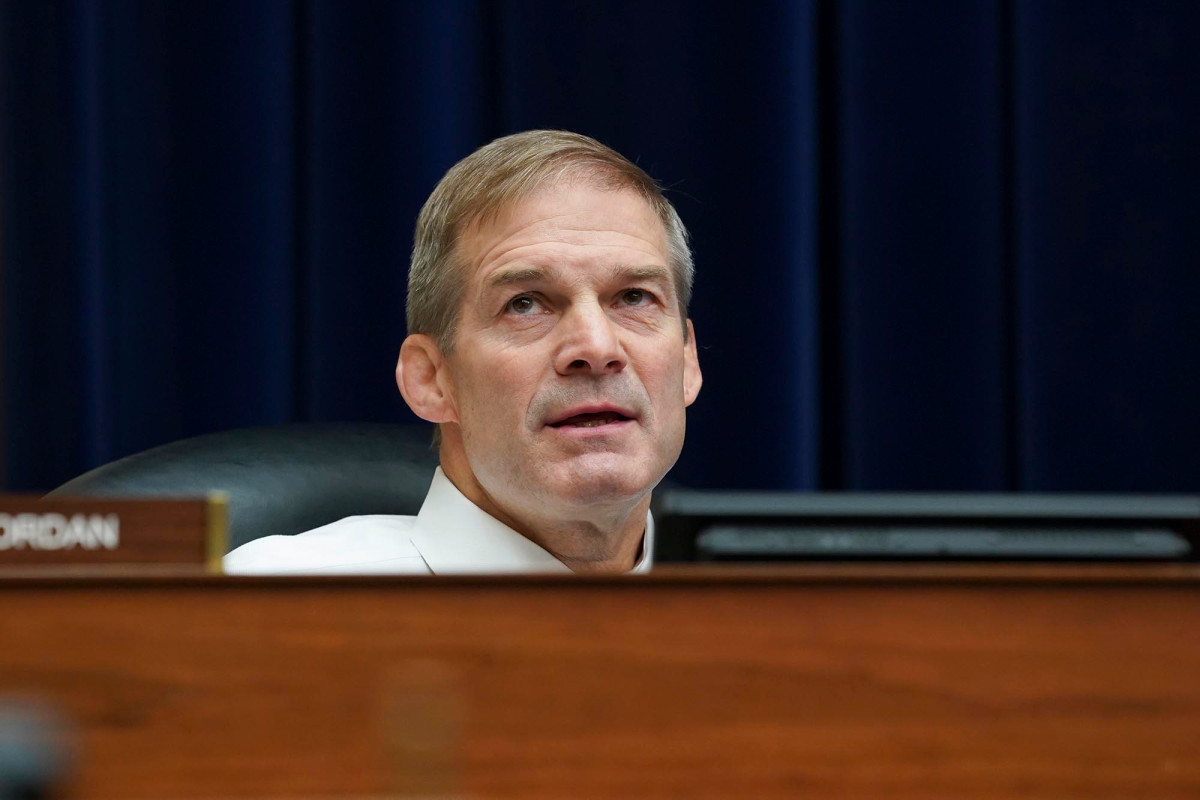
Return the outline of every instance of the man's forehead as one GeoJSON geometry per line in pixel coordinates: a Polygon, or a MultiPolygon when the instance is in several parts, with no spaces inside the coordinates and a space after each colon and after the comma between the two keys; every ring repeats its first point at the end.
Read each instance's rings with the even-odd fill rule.
{"type": "Polygon", "coordinates": [[[545,175],[534,184],[514,183],[503,189],[483,193],[473,212],[460,222],[460,234],[496,223],[500,218],[509,217],[526,206],[548,197],[557,198],[557,203],[565,205],[574,200],[594,195],[630,195],[640,198],[647,209],[653,213],[650,201],[631,184],[624,182],[605,172],[587,169],[585,165],[568,165],[559,171],[545,175]]]}
{"type": "Polygon", "coordinates": [[[542,246],[550,250],[560,246],[567,256],[571,247],[599,246],[641,251],[640,257],[625,265],[633,268],[665,266],[667,262],[667,235],[664,225],[649,203],[632,189],[608,189],[570,181],[550,186],[506,204],[492,214],[478,217],[465,226],[457,240],[462,265],[474,273],[481,269],[486,275],[504,263],[493,263],[508,250],[542,246]]]}

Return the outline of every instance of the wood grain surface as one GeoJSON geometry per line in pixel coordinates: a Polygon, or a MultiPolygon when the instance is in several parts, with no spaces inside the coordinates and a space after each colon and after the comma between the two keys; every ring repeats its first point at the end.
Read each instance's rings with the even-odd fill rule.
{"type": "Polygon", "coordinates": [[[68,796],[94,798],[457,796],[488,798],[1192,798],[1200,796],[1200,578],[1194,568],[1088,569],[874,569],[829,567],[766,573],[669,573],[633,579],[348,579],[150,578],[0,581],[0,691],[48,700],[73,719],[79,734],[79,766],[68,796]]]}

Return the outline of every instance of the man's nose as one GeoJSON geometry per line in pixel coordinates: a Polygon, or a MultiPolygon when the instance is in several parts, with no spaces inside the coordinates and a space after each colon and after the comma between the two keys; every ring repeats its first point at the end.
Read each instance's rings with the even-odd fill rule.
{"type": "Polygon", "coordinates": [[[627,357],[614,323],[599,305],[595,304],[581,307],[577,306],[568,311],[559,324],[563,335],[563,340],[556,357],[556,370],[561,374],[586,374],[601,375],[619,372],[626,366],[627,357]]]}

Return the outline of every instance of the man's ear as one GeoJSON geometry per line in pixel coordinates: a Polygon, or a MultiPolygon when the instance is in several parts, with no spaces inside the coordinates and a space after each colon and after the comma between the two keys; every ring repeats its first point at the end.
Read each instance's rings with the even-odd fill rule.
{"type": "Polygon", "coordinates": [[[454,400],[448,388],[447,364],[437,344],[430,336],[423,334],[412,334],[406,338],[401,347],[396,369],[396,379],[399,391],[410,408],[418,417],[433,423],[458,422],[454,400]]]}
{"type": "Polygon", "coordinates": [[[702,376],[698,360],[695,332],[692,321],[688,319],[687,324],[688,336],[685,344],[683,381],[684,385],[685,406],[689,406],[696,400],[702,384],[702,376]]]}

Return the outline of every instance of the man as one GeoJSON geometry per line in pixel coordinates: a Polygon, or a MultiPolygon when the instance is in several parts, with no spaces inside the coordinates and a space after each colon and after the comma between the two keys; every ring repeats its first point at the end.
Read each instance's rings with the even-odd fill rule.
{"type": "Polygon", "coordinates": [[[677,459],[684,439],[685,411],[702,385],[694,334],[686,313],[692,283],[692,261],[683,224],[654,181],[631,161],[588,137],[560,131],[532,131],[497,139],[456,164],[439,183],[419,214],[409,278],[407,337],[395,373],[401,395],[418,416],[438,425],[440,466],[418,517],[355,516],[294,537],[269,537],[246,544],[225,558],[229,572],[534,572],[617,573],[649,569],[652,543],[651,491],[677,459]]]}

